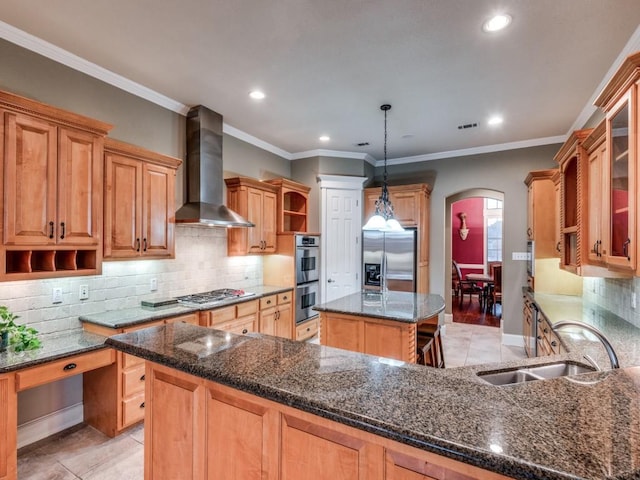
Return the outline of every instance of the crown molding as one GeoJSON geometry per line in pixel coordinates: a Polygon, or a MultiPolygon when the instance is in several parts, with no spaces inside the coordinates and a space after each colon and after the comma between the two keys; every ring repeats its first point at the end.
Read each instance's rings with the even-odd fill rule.
{"type": "MultiPolygon", "coordinates": [[[[552,144],[561,144],[566,140],[567,136],[563,135],[561,136],[547,137],[507,143],[490,145],[457,150],[447,151],[408,157],[391,159],[387,159],[387,163],[391,165],[395,165],[428,161],[465,156],[490,153],[552,144]]],[[[375,166],[378,167],[383,166],[384,162],[378,159],[375,166]]]]}
{"type": "Polygon", "coordinates": [[[614,75],[628,56],[640,50],[640,26],[638,26],[618,56],[612,64],[593,93],[583,110],[576,119],[567,133],[567,136],[575,130],[582,129],[587,122],[598,108],[594,104],[597,98],[614,75]]]}

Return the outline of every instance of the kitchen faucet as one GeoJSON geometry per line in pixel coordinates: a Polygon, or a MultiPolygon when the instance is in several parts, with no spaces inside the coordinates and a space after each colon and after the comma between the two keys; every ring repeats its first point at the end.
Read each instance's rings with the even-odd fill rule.
{"type": "Polygon", "coordinates": [[[612,369],[616,369],[619,368],[619,362],[616,354],[610,342],[601,331],[590,325],[582,322],[570,320],[566,320],[555,323],[551,328],[555,331],[568,326],[574,326],[582,328],[594,334],[601,342],[604,346],[610,359],[612,369]]]}

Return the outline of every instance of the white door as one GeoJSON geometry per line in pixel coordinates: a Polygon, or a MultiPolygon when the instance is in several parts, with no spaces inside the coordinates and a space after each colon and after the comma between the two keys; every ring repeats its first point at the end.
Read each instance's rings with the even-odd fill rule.
{"type": "Polygon", "coordinates": [[[361,236],[362,214],[362,184],[366,179],[362,177],[351,177],[319,176],[322,194],[321,201],[321,223],[322,227],[320,287],[321,303],[325,303],[361,290],[361,236]]]}

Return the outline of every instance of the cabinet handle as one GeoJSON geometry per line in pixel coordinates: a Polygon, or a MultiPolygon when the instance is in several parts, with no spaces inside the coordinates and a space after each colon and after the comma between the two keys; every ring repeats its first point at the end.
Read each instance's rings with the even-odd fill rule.
{"type": "Polygon", "coordinates": [[[61,222],[61,234],[60,238],[63,239],[65,238],[65,233],[66,229],[65,226],[65,222],[61,222]]]}
{"type": "Polygon", "coordinates": [[[527,228],[527,233],[528,237],[530,237],[531,239],[532,235],[532,230],[529,226],[529,228],[527,228]]]}
{"type": "Polygon", "coordinates": [[[136,251],[139,252],[140,252],[141,245],[140,244],[140,239],[138,238],[136,238],[136,251]]]}
{"type": "Polygon", "coordinates": [[[332,283],[335,281],[331,279],[328,279],[327,281],[328,283],[332,283]]]}
{"type": "Polygon", "coordinates": [[[280,317],[280,311],[276,311],[275,316],[275,320],[278,320],[280,317]]]}
{"type": "Polygon", "coordinates": [[[244,328],[246,329],[243,329],[242,334],[244,334],[248,333],[248,329],[244,328]]]}
{"type": "Polygon", "coordinates": [[[557,343],[554,339],[552,342],[551,340],[551,345],[554,347],[558,346],[557,345],[557,343]]]}
{"type": "Polygon", "coordinates": [[[542,341],[542,337],[541,336],[537,336],[537,340],[542,341]]]}
{"type": "Polygon", "coordinates": [[[140,381],[145,381],[145,374],[144,374],[140,377],[140,381]]]}
{"type": "Polygon", "coordinates": [[[629,238],[623,243],[623,256],[625,256],[629,261],[631,260],[629,255],[628,252],[628,247],[631,241],[629,238]]]}
{"type": "Polygon", "coordinates": [[[52,239],[54,238],[54,222],[52,221],[49,222],[50,231],[49,238],[52,239]]]}
{"type": "Polygon", "coordinates": [[[65,365],[63,368],[64,371],[69,371],[75,369],[77,367],[76,363],[72,363],[65,365]]]}
{"type": "Polygon", "coordinates": [[[139,408],[144,409],[145,407],[145,402],[143,402],[141,403],[139,408]]]}
{"type": "Polygon", "coordinates": [[[267,300],[266,303],[268,305],[272,304],[271,303],[271,300],[267,300]]]}
{"type": "Polygon", "coordinates": [[[147,240],[146,236],[143,240],[143,246],[144,244],[143,251],[146,252],[147,250],[147,240]]]}
{"type": "Polygon", "coordinates": [[[556,250],[557,252],[561,252],[561,243],[559,240],[556,245],[556,250]]]}
{"type": "Polygon", "coordinates": [[[283,300],[285,301],[289,299],[288,298],[285,294],[285,296],[283,296],[283,300]]]}

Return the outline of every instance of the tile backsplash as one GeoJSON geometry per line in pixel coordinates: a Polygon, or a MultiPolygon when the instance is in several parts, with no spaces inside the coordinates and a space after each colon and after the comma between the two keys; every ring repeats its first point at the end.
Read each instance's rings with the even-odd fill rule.
{"type": "Polygon", "coordinates": [[[18,323],[25,323],[36,328],[42,335],[81,328],[78,316],[86,314],[138,306],[141,300],[167,298],[185,294],[221,288],[249,288],[262,284],[262,258],[257,256],[227,257],[227,229],[178,225],[176,229],[176,259],[162,260],[104,261],[102,275],[9,282],[0,282],[0,304],[8,306],[12,311],[20,316],[18,323]],[[61,288],[63,301],[60,305],[52,303],[53,288],[61,288]],[[88,285],[89,296],[88,300],[79,300],[80,285],[88,285]],[[151,281],[154,277],[157,281],[157,291],[151,291],[151,281]]]}
{"type": "Polygon", "coordinates": [[[636,292],[640,292],[640,278],[622,279],[589,278],[585,277],[583,283],[583,298],[604,308],[617,315],[635,326],[640,328],[640,299],[636,292]],[[636,293],[636,305],[634,309],[632,303],[632,296],[636,293]]]}

